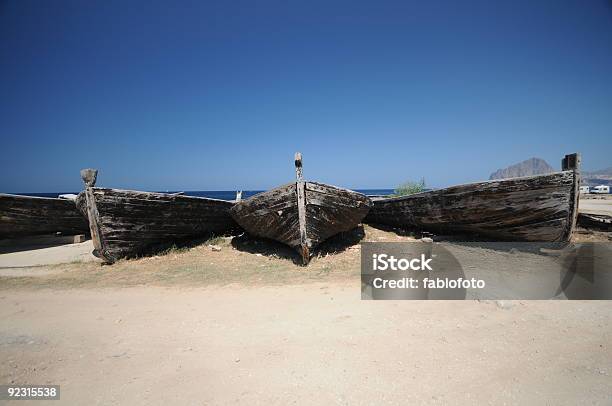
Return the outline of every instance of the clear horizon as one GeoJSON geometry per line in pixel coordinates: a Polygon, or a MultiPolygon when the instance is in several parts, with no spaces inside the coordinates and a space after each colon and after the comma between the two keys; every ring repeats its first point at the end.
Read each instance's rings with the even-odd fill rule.
{"type": "Polygon", "coordinates": [[[424,177],[430,188],[484,180],[494,171],[536,156],[558,169],[565,153],[581,152],[584,172],[612,167],[612,7],[609,2],[511,2],[386,2],[239,3],[181,2],[179,6],[165,2],[52,2],[14,1],[0,3],[0,131],[2,138],[0,193],[41,193],[83,189],[78,170],[88,167],[99,168],[99,186],[147,190],[265,190],[294,180],[293,153],[303,152],[305,178],[349,188],[386,189],[424,177]]]}

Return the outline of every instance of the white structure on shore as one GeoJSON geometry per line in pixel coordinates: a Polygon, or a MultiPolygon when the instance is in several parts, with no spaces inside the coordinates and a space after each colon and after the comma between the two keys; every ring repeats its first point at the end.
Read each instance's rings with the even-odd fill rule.
{"type": "Polygon", "coordinates": [[[581,194],[586,194],[590,193],[590,187],[588,186],[580,186],[579,190],[581,194]]]}
{"type": "Polygon", "coordinates": [[[74,194],[62,194],[58,195],[58,198],[63,199],[71,200],[76,201],[78,195],[74,194]]]}
{"type": "Polygon", "coordinates": [[[608,194],[610,193],[610,189],[609,186],[605,185],[598,185],[600,186],[593,187],[591,191],[591,193],[604,194],[608,194]]]}

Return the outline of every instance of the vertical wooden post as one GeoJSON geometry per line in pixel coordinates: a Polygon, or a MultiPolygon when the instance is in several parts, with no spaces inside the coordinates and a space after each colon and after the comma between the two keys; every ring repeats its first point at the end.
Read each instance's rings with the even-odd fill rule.
{"type": "Polygon", "coordinates": [[[565,156],[562,160],[562,171],[573,171],[573,187],[570,199],[570,207],[567,230],[563,240],[570,241],[577,222],[579,206],[580,173],[581,157],[579,153],[573,153],[565,156]]]}
{"type": "Polygon", "coordinates": [[[94,248],[94,253],[98,256],[104,258],[104,254],[103,247],[100,236],[98,220],[98,213],[92,188],[94,187],[97,179],[97,170],[93,169],[83,169],[80,173],[85,186],[85,193],[87,209],[87,213],[90,231],[94,248]]]}
{"type": "Polygon", "coordinates": [[[305,183],[303,179],[302,156],[300,152],[296,152],[294,160],[296,172],[296,188],[298,211],[299,230],[302,261],[304,265],[308,264],[310,257],[309,249],[306,230],[306,214],[305,191],[305,183]]]}
{"type": "Polygon", "coordinates": [[[302,156],[300,152],[296,152],[294,157],[296,172],[296,180],[299,182],[303,181],[303,173],[302,160],[302,156]]]}

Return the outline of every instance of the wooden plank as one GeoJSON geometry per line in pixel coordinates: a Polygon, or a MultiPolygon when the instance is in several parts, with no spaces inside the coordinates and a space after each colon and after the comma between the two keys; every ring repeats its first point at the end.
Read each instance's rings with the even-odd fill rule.
{"type": "Polygon", "coordinates": [[[581,157],[579,153],[573,153],[565,156],[562,160],[562,171],[573,171],[573,187],[570,198],[570,206],[568,215],[567,230],[563,238],[565,240],[570,240],[577,224],[579,209],[579,193],[581,173],[580,173],[581,157]]]}
{"type": "Polygon", "coordinates": [[[298,223],[300,240],[301,252],[300,251],[304,266],[309,262],[310,255],[309,248],[308,238],[306,230],[306,225],[307,221],[306,216],[305,193],[305,182],[301,181],[296,183],[296,193],[298,213],[298,223]]]}
{"type": "Polygon", "coordinates": [[[294,161],[296,173],[296,181],[298,182],[303,181],[303,175],[302,160],[302,156],[300,152],[296,152],[294,157],[294,161]]]}
{"type": "MultiPolygon", "coordinates": [[[[100,235],[99,220],[99,216],[96,205],[95,198],[93,194],[93,188],[96,184],[98,170],[94,169],[89,168],[80,170],[80,174],[85,186],[84,195],[85,193],[86,210],[92,242],[94,247],[94,255],[99,256],[104,256],[104,249],[100,235]]],[[[107,258],[108,261],[111,258],[107,258]]]]}
{"type": "Polygon", "coordinates": [[[372,204],[368,197],[359,193],[323,184],[311,182],[306,182],[306,216],[307,220],[306,229],[310,245],[315,245],[338,233],[345,232],[350,230],[357,226],[369,211],[372,204]]]}
{"type": "Polygon", "coordinates": [[[300,241],[302,261],[304,265],[308,264],[310,257],[309,246],[307,232],[307,228],[305,187],[305,183],[303,179],[302,158],[301,153],[297,152],[294,158],[296,174],[296,191],[298,214],[298,220],[300,241]]]}
{"type": "Polygon", "coordinates": [[[296,191],[296,183],[294,182],[272,190],[258,194],[235,204],[230,211],[233,218],[246,230],[251,234],[256,236],[275,240],[295,248],[299,247],[299,239],[296,191]]]}

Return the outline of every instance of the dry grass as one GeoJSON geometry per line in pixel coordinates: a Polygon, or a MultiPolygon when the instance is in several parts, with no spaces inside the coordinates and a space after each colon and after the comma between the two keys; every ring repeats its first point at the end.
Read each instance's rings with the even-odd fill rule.
{"type": "Polygon", "coordinates": [[[251,238],[245,235],[230,237],[217,237],[191,247],[173,247],[156,256],[120,261],[112,265],[102,265],[98,263],[73,263],[44,267],[46,273],[39,276],[0,277],[0,289],[32,288],[37,289],[52,288],[57,289],[144,286],[195,286],[236,284],[245,285],[261,285],[294,284],[335,280],[358,279],[360,270],[360,241],[398,241],[412,239],[368,226],[364,226],[330,239],[317,250],[308,267],[300,266],[296,252],[275,242],[251,238]],[[221,251],[213,251],[209,245],[221,246],[221,251]]]}

